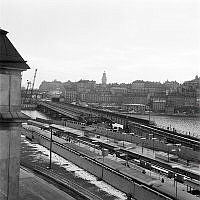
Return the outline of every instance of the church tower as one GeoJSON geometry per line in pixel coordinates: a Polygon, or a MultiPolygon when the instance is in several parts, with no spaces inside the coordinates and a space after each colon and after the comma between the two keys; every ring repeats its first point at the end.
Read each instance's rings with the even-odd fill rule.
{"type": "Polygon", "coordinates": [[[105,86],[106,86],[107,82],[106,72],[104,71],[102,78],[102,85],[105,86]]]}

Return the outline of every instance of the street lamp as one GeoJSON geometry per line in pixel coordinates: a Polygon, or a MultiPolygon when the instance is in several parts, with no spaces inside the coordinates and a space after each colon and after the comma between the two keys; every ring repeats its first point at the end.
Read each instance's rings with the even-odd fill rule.
{"type": "Polygon", "coordinates": [[[125,137],[126,133],[122,132],[123,138],[123,146],[124,148],[125,137]]]}
{"type": "Polygon", "coordinates": [[[168,163],[170,159],[169,156],[169,150],[170,146],[173,146],[173,144],[169,143],[165,145],[168,147],[168,163]]]}
{"type": "Polygon", "coordinates": [[[146,139],[147,138],[142,137],[144,138],[140,138],[142,142],[142,155],[143,153],[143,144],[146,139]]]}
{"type": "Polygon", "coordinates": [[[50,144],[50,160],[48,169],[51,169],[52,163],[51,159],[52,161],[52,139],[53,131],[51,127],[51,131],[50,144]]]}
{"type": "Polygon", "coordinates": [[[178,148],[178,151],[181,151],[181,144],[179,143],[174,145],[178,148]]]}
{"type": "Polygon", "coordinates": [[[153,137],[152,139],[153,141],[153,154],[154,152],[154,141],[158,139],[153,137]]]}
{"type": "Polygon", "coordinates": [[[181,150],[181,144],[179,143],[174,145],[178,148],[176,148],[177,162],[178,160],[179,154],[178,154],[181,150]]]}
{"type": "Polygon", "coordinates": [[[150,123],[150,103],[149,105],[149,125],[150,123]]]}
{"type": "Polygon", "coordinates": [[[103,148],[101,149],[102,151],[103,160],[102,173],[102,178],[103,180],[104,167],[104,157],[108,155],[108,149],[103,148]]]}
{"type": "Polygon", "coordinates": [[[177,191],[178,185],[177,184],[178,182],[176,180],[176,200],[177,198],[177,191]]]}
{"type": "Polygon", "coordinates": [[[115,153],[116,159],[117,161],[117,151],[121,150],[119,149],[121,148],[117,147],[113,149],[115,153]]]}

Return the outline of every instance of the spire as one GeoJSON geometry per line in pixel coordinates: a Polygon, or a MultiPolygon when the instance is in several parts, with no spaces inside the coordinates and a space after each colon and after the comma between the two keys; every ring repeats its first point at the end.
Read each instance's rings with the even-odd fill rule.
{"type": "Polygon", "coordinates": [[[107,79],[105,70],[102,77],[102,85],[104,85],[104,87],[107,83],[107,79]]]}

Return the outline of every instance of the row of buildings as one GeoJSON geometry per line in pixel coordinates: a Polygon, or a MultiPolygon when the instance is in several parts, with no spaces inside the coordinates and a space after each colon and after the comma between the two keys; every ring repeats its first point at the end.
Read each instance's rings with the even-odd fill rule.
{"type": "Polygon", "coordinates": [[[82,80],[75,82],[68,81],[64,83],[54,80],[53,82],[49,82],[43,81],[40,86],[39,90],[47,93],[51,96],[63,96],[65,101],[69,103],[78,103],[83,103],[95,106],[104,106],[116,108],[124,108],[125,105],[133,105],[134,108],[140,105],[144,107],[143,105],[150,106],[152,111],[156,112],[179,113],[188,113],[192,114],[198,112],[200,107],[200,79],[197,75],[192,81],[187,81],[181,84],[175,81],[167,81],[163,83],[158,82],[154,82],[139,80],[134,81],[129,84],[120,84],[116,83],[108,84],[107,83],[106,73],[104,71],[101,84],[98,84],[94,81],[86,80],[82,80]]]}

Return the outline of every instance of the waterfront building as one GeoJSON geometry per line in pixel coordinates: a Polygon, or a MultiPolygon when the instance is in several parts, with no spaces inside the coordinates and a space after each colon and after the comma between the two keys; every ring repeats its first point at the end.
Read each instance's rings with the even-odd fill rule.
{"type": "Polygon", "coordinates": [[[172,93],[177,92],[179,87],[180,87],[180,84],[176,81],[168,81],[167,79],[167,81],[163,83],[163,87],[164,85],[166,95],[170,93],[172,93]]]}
{"type": "Polygon", "coordinates": [[[155,112],[165,112],[166,102],[166,100],[164,99],[153,99],[152,102],[152,110],[155,112]]]}
{"type": "Polygon", "coordinates": [[[200,88],[200,76],[199,78],[197,74],[194,79],[189,81],[185,81],[183,84],[183,86],[186,90],[191,91],[193,91],[197,89],[198,88],[200,88]]]}
{"type": "Polygon", "coordinates": [[[122,103],[127,104],[145,104],[145,106],[148,102],[148,94],[141,93],[139,94],[130,94],[124,95],[120,98],[122,98],[122,103]]]}
{"type": "Polygon", "coordinates": [[[145,84],[144,81],[140,80],[135,80],[137,81],[132,82],[131,87],[131,89],[136,90],[143,90],[145,88],[145,84]]]}
{"type": "Polygon", "coordinates": [[[199,110],[200,113],[200,88],[198,88],[196,92],[196,104],[199,110]]]}
{"type": "Polygon", "coordinates": [[[122,104],[122,109],[128,111],[126,112],[135,113],[144,114],[146,109],[146,105],[142,104],[122,104]]]}
{"type": "Polygon", "coordinates": [[[86,92],[84,93],[90,92],[90,91],[95,89],[96,85],[96,81],[84,80],[81,79],[81,80],[76,83],[77,91],[78,92],[86,92]]]}
{"type": "Polygon", "coordinates": [[[76,101],[78,93],[76,92],[78,91],[70,90],[65,90],[64,95],[66,102],[70,103],[76,101]]]}
{"type": "Polygon", "coordinates": [[[115,103],[117,101],[117,97],[116,96],[111,94],[107,92],[108,93],[104,92],[95,92],[91,93],[81,94],[81,101],[84,101],[89,103],[93,103],[106,104],[115,103]]]}
{"type": "Polygon", "coordinates": [[[168,110],[170,110],[170,112],[174,113],[178,112],[177,113],[181,112],[192,113],[196,112],[196,108],[195,110],[196,104],[196,97],[184,94],[174,93],[170,94],[169,94],[166,99],[166,107],[169,107],[165,109],[168,110]]]}
{"type": "Polygon", "coordinates": [[[127,88],[123,87],[111,87],[110,90],[111,94],[114,95],[122,95],[127,94],[127,90],[128,92],[127,88]]]}
{"type": "Polygon", "coordinates": [[[200,106],[199,107],[200,97],[199,93],[200,87],[199,81],[200,79],[197,75],[193,80],[184,82],[182,85],[175,81],[168,81],[168,80],[164,83],[139,80],[134,81],[130,84],[121,83],[123,84],[115,83],[107,84],[107,79],[105,71],[102,77],[102,84],[98,84],[94,81],[86,80],[81,80],[77,82],[73,82],[69,81],[64,83],[58,81],[48,82],[42,82],[40,89],[45,89],[52,92],[55,92],[55,89],[61,88],[60,90],[65,98],[65,101],[70,103],[71,102],[78,101],[90,103],[106,104],[115,103],[115,105],[130,104],[143,104],[147,105],[150,99],[154,99],[151,106],[155,112],[168,112],[172,113],[177,112],[196,112],[200,106]]]}
{"type": "Polygon", "coordinates": [[[40,84],[39,89],[41,91],[49,92],[52,91],[61,90],[59,91],[64,91],[64,88],[62,82],[55,80],[51,82],[44,81],[40,84]]]}

